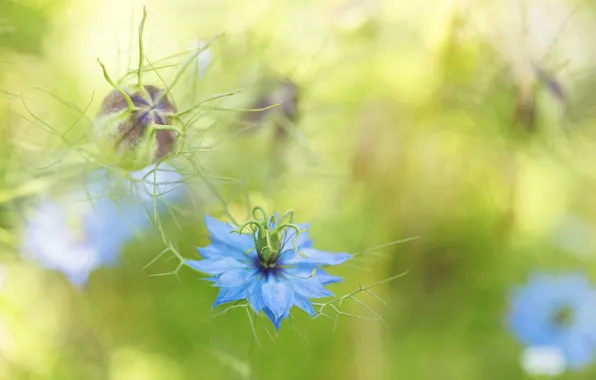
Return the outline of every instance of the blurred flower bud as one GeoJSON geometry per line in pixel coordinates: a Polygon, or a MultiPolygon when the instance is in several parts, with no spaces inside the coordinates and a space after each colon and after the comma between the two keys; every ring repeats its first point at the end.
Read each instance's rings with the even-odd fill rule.
{"type": "Polygon", "coordinates": [[[546,87],[547,91],[559,101],[564,105],[567,101],[566,91],[561,82],[551,73],[547,71],[539,66],[536,66],[535,69],[538,80],[546,87]]]}
{"type": "Polygon", "coordinates": [[[533,132],[535,128],[536,107],[535,102],[535,94],[534,83],[530,84],[519,84],[517,87],[516,99],[514,115],[516,123],[518,123],[527,132],[533,132]]]}
{"type": "Polygon", "coordinates": [[[135,108],[130,110],[126,99],[118,90],[114,90],[105,97],[96,120],[96,133],[103,142],[107,142],[119,156],[123,155],[129,159],[131,152],[135,162],[135,166],[143,167],[169,154],[178,134],[172,129],[161,129],[160,127],[174,125],[174,116],[177,111],[175,106],[170,101],[165,91],[155,86],[145,85],[144,90],[134,91],[125,91],[132,101],[135,108]]]}
{"type": "Polygon", "coordinates": [[[541,103],[537,104],[540,98],[537,98],[537,92],[541,89],[543,89],[560,104],[563,110],[567,107],[567,95],[562,83],[553,75],[536,64],[531,71],[528,71],[527,75],[520,77],[516,85],[517,89],[515,111],[515,122],[519,125],[527,132],[536,132],[540,127],[537,123],[538,109],[541,103]]]}
{"type": "Polygon", "coordinates": [[[250,133],[260,128],[264,122],[276,116],[275,125],[275,135],[279,138],[284,138],[287,134],[287,126],[288,122],[297,122],[299,117],[298,111],[299,93],[298,86],[290,80],[277,80],[273,86],[268,86],[267,90],[255,101],[251,108],[258,109],[265,108],[280,103],[278,107],[273,107],[263,111],[246,113],[244,119],[250,126],[243,131],[250,133]]]}
{"type": "Polygon", "coordinates": [[[389,173],[404,164],[404,141],[406,137],[403,128],[399,128],[400,125],[406,125],[410,122],[410,118],[406,110],[398,103],[386,97],[376,97],[362,105],[356,120],[356,129],[355,144],[351,160],[351,170],[354,180],[368,182],[374,179],[389,178],[389,173]]]}
{"type": "Polygon", "coordinates": [[[299,88],[295,83],[288,79],[276,79],[264,86],[265,90],[261,94],[249,108],[256,109],[266,109],[262,111],[246,112],[243,116],[243,121],[241,134],[246,135],[255,133],[266,128],[271,132],[271,141],[270,160],[272,173],[274,177],[285,171],[288,139],[292,133],[291,132],[299,118],[298,108],[299,96],[299,88]]]}

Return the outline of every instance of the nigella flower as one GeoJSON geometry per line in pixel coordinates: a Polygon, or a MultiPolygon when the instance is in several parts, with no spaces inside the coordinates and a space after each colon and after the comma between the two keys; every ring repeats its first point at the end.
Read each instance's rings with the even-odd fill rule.
{"type": "Polygon", "coordinates": [[[579,274],[569,274],[558,276],[539,274],[533,276],[525,286],[518,288],[513,292],[511,302],[511,310],[508,320],[509,326],[516,337],[520,342],[528,347],[534,347],[549,348],[553,353],[555,349],[561,352],[567,365],[573,369],[581,369],[590,363],[594,358],[596,343],[596,289],[592,287],[587,278],[579,274]]]}
{"type": "Polygon", "coordinates": [[[168,165],[149,165],[149,167],[129,174],[130,179],[119,179],[111,173],[102,170],[93,172],[89,177],[90,181],[86,188],[80,188],[60,200],[43,198],[26,218],[22,246],[23,255],[33,259],[44,268],[62,272],[74,286],[80,287],[86,284],[90,273],[98,267],[115,265],[120,252],[126,243],[132,239],[137,233],[151,225],[147,210],[152,214],[155,195],[160,206],[157,210],[163,209],[164,203],[173,201],[181,196],[180,184],[181,176],[168,165]]]}
{"type": "Polygon", "coordinates": [[[324,285],[341,281],[341,278],[326,273],[321,267],[340,264],[350,259],[351,255],[344,253],[333,254],[314,249],[307,233],[308,224],[299,225],[293,224],[293,212],[288,212],[279,219],[277,215],[270,217],[260,208],[254,208],[253,213],[254,219],[247,222],[238,228],[208,216],[204,219],[210,235],[211,244],[203,248],[197,248],[204,260],[188,260],[186,264],[193,269],[213,276],[207,279],[220,289],[219,294],[214,303],[213,307],[245,298],[256,313],[263,311],[278,330],[283,319],[287,318],[292,307],[296,306],[312,316],[317,315],[310,300],[333,295],[324,285]],[[257,218],[257,212],[263,213],[262,218],[257,218]]]}

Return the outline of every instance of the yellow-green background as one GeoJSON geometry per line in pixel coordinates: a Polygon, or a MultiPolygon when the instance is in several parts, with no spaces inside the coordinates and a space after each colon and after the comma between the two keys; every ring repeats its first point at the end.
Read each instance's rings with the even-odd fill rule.
{"type": "MultiPolygon", "coordinates": [[[[0,379],[365,379],[525,379],[519,360],[522,349],[505,326],[510,289],[538,269],[556,273],[573,270],[595,273],[596,247],[592,232],[596,216],[594,162],[594,51],[590,44],[596,27],[595,6],[589,1],[483,1],[479,0],[357,1],[214,1],[16,1],[0,0],[0,113],[2,139],[0,149],[3,283],[0,295],[0,379]],[[359,252],[410,236],[419,239],[361,255],[355,262],[332,270],[346,281],[330,287],[337,296],[407,271],[408,275],[373,288],[384,303],[365,293],[356,295],[384,319],[385,323],[342,315],[335,331],[333,320],[296,313],[297,331],[287,322],[272,340],[265,330],[273,331],[264,318],[256,326],[258,342],[243,308],[209,320],[216,291],[185,267],[177,275],[150,277],[176,269],[177,258],[168,255],[142,270],[163,248],[159,234],[152,230],[127,246],[118,268],[96,270],[84,291],[74,290],[60,274],[43,271],[18,258],[19,221],[13,206],[46,187],[65,184],[58,169],[29,170],[47,165],[57,150],[70,148],[31,122],[22,100],[42,120],[64,132],[79,115],[40,88],[83,109],[93,97],[88,116],[92,118],[109,88],[95,59],[100,57],[115,78],[136,67],[136,32],[143,4],[147,6],[146,55],[152,60],[195,48],[195,42],[225,33],[211,45],[212,63],[204,78],[183,81],[176,93],[182,103],[237,89],[245,91],[212,104],[224,108],[249,108],[271,74],[289,77],[301,87],[297,135],[283,150],[289,162],[283,175],[273,178],[270,172],[271,124],[249,137],[234,138],[239,113],[207,109],[188,137],[193,145],[214,147],[192,157],[206,166],[210,176],[234,179],[217,181],[218,193],[229,202],[230,211],[240,219],[248,203],[282,211],[293,207],[300,221],[310,221],[316,247],[332,251],[359,252]],[[523,123],[515,108],[532,97],[535,101],[533,123],[523,123]],[[562,100],[547,86],[551,81],[566,89],[562,100]],[[534,64],[551,73],[547,81],[535,76],[534,64]],[[561,235],[572,241],[573,247],[559,245],[561,235]],[[204,130],[216,122],[217,131],[204,130]]],[[[168,221],[170,234],[184,257],[195,258],[194,247],[208,244],[201,212],[222,216],[222,204],[195,178],[195,193],[208,201],[193,214],[168,221]]],[[[358,316],[377,317],[350,299],[343,302],[342,311],[358,316]]],[[[560,376],[566,379],[592,379],[596,374],[596,367],[560,376]]],[[[85,136],[89,124],[79,123],[74,135],[85,136]]],[[[171,79],[175,71],[165,69],[163,77],[171,79]]],[[[147,74],[147,80],[159,84],[157,77],[147,74]]]]}

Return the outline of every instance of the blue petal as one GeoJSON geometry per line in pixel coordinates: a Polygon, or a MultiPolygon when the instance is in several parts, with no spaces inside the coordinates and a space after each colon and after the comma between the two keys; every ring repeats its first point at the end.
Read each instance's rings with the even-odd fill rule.
{"type": "Polygon", "coordinates": [[[185,262],[188,266],[195,270],[212,275],[219,275],[227,271],[235,269],[242,269],[247,267],[247,265],[236,260],[231,258],[223,258],[221,259],[190,260],[188,260],[185,262]]]}
{"type": "Polygon", "coordinates": [[[118,204],[111,199],[107,198],[96,200],[82,222],[88,240],[91,246],[97,249],[102,264],[108,266],[116,264],[117,259],[124,245],[129,241],[134,238],[136,232],[148,227],[151,224],[142,207],[137,204],[118,204]]]}
{"type": "Polygon", "coordinates": [[[581,334],[582,337],[596,347],[596,289],[590,289],[590,291],[585,293],[584,301],[576,308],[574,315],[574,329],[577,334],[581,334]]]}
{"type": "Polygon", "coordinates": [[[73,286],[80,289],[84,287],[88,282],[89,277],[90,273],[90,270],[81,270],[79,271],[73,271],[65,272],[65,274],[73,286]]]}
{"type": "Polygon", "coordinates": [[[247,234],[240,235],[235,232],[231,232],[236,228],[226,223],[209,216],[205,216],[204,221],[212,241],[221,243],[233,248],[240,250],[241,252],[245,252],[254,247],[254,243],[253,238],[247,234]]]}
{"type": "Polygon", "coordinates": [[[245,269],[233,269],[223,273],[218,277],[218,281],[213,286],[222,287],[236,287],[241,286],[245,284],[250,280],[251,276],[255,275],[254,271],[250,271],[245,269]]]}
{"type": "Polygon", "coordinates": [[[346,253],[331,253],[317,250],[313,248],[304,248],[299,251],[303,254],[296,253],[292,256],[284,259],[284,264],[288,265],[297,264],[309,264],[318,266],[337,265],[345,262],[353,256],[346,253]]]}
{"type": "Polygon", "coordinates": [[[238,286],[240,287],[226,288],[221,288],[217,297],[213,304],[213,308],[214,308],[222,304],[243,299],[247,297],[247,290],[246,286],[238,286]]]}
{"type": "MultiPolygon", "coordinates": [[[[76,204],[56,203],[48,199],[41,199],[41,202],[37,204],[31,215],[27,215],[26,226],[23,236],[22,247],[23,253],[37,260],[40,265],[48,269],[58,270],[65,274],[71,283],[75,286],[81,288],[87,283],[90,272],[99,266],[103,264],[101,255],[102,247],[96,244],[109,240],[109,233],[101,236],[95,234],[95,230],[89,231],[85,222],[92,219],[93,211],[88,202],[76,202],[76,204]],[[81,232],[84,239],[76,239],[71,225],[67,221],[72,212],[77,222],[82,224],[81,232]]],[[[120,244],[119,239],[115,239],[113,252],[114,256],[119,253],[120,244]]],[[[100,225],[105,228],[106,222],[112,222],[104,219],[100,225]]],[[[71,198],[79,197],[80,194],[74,193],[71,198]]]]}
{"type": "Polygon", "coordinates": [[[305,297],[297,293],[294,296],[294,305],[295,305],[313,317],[317,315],[312,306],[312,303],[305,297]]]}
{"type": "Polygon", "coordinates": [[[307,298],[322,298],[334,295],[322,285],[319,282],[316,278],[311,278],[309,279],[293,279],[289,282],[295,292],[307,298]]]}
{"type": "Polygon", "coordinates": [[[265,314],[270,320],[273,324],[275,327],[278,331],[281,324],[283,318],[281,317],[275,317],[273,313],[267,308],[263,309],[263,310],[265,314]]]}
{"type": "Polygon", "coordinates": [[[294,291],[281,281],[277,281],[271,276],[261,287],[262,297],[266,306],[273,314],[277,318],[281,317],[287,314],[292,306],[294,299],[294,291]]]}
{"type": "Polygon", "coordinates": [[[197,250],[202,257],[208,259],[214,258],[231,257],[241,261],[247,259],[256,257],[256,253],[254,249],[247,253],[238,248],[231,247],[227,245],[221,243],[215,242],[206,247],[198,247],[197,250]]]}
{"type": "Polygon", "coordinates": [[[252,308],[257,314],[266,307],[265,302],[262,296],[261,286],[264,281],[262,279],[255,282],[257,282],[249,294],[247,299],[252,308]]]}
{"type": "Polygon", "coordinates": [[[315,272],[314,277],[323,285],[340,282],[343,281],[341,277],[331,275],[322,269],[316,267],[316,266],[308,264],[299,264],[285,269],[285,272],[289,274],[300,278],[307,279],[311,277],[314,269],[315,272]]]}
{"type": "Polygon", "coordinates": [[[214,282],[214,283],[218,281],[218,276],[211,276],[213,277],[201,278],[199,279],[203,281],[213,282],[214,282]]]}
{"type": "Polygon", "coordinates": [[[321,269],[317,269],[316,271],[315,278],[323,285],[325,285],[340,282],[344,280],[340,277],[328,274],[327,272],[321,269]]]}
{"type": "Polygon", "coordinates": [[[552,328],[549,318],[551,312],[552,302],[542,291],[537,292],[532,288],[522,288],[516,290],[513,295],[512,301],[512,310],[508,317],[508,322],[512,331],[521,342],[527,345],[557,345],[557,342],[552,340],[556,338],[551,330],[552,328]]]}
{"type": "Polygon", "coordinates": [[[565,355],[568,364],[572,369],[579,370],[585,367],[593,361],[594,357],[594,347],[583,340],[581,336],[570,336],[563,344],[562,349],[565,355]]]}
{"type": "Polygon", "coordinates": [[[217,247],[213,245],[210,245],[205,247],[197,247],[197,252],[205,259],[215,259],[225,257],[233,256],[237,251],[230,248],[226,246],[223,246],[224,249],[217,249],[217,247]]]}

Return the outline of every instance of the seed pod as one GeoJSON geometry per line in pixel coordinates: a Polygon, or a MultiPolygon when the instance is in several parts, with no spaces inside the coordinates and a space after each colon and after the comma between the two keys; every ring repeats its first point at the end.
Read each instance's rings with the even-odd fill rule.
{"type": "Polygon", "coordinates": [[[284,81],[279,81],[261,96],[256,101],[251,107],[255,109],[260,109],[268,107],[281,102],[280,106],[257,112],[250,112],[245,114],[244,121],[251,124],[251,128],[247,128],[244,132],[252,132],[257,129],[268,119],[274,117],[283,116],[276,120],[276,134],[280,138],[286,137],[285,128],[278,123],[298,122],[298,113],[299,91],[298,86],[290,80],[284,81]]]}
{"type": "Polygon", "coordinates": [[[272,176],[279,176],[285,169],[287,162],[288,137],[290,137],[291,129],[294,128],[299,118],[298,108],[299,96],[299,89],[297,85],[290,81],[283,81],[264,99],[272,104],[278,102],[282,102],[279,110],[275,108],[265,111],[266,112],[276,113],[276,115],[262,115],[266,118],[274,118],[274,131],[271,142],[271,154],[272,176]]]}
{"type": "MultiPolygon", "coordinates": [[[[116,153],[127,155],[131,153],[138,158],[147,159],[149,163],[160,159],[169,154],[178,134],[172,130],[164,130],[158,127],[163,126],[174,125],[174,115],[177,111],[164,90],[152,85],[144,85],[144,91],[138,90],[133,92],[125,91],[132,101],[136,109],[130,110],[126,98],[117,90],[113,90],[105,97],[97,117],[96,133],[112,147],[116,153]],[[144,147],[148,148],[147,152],[140,152],[144,147]]],[[[146,165],[147,161],[138,164],[146,165]]]]}

